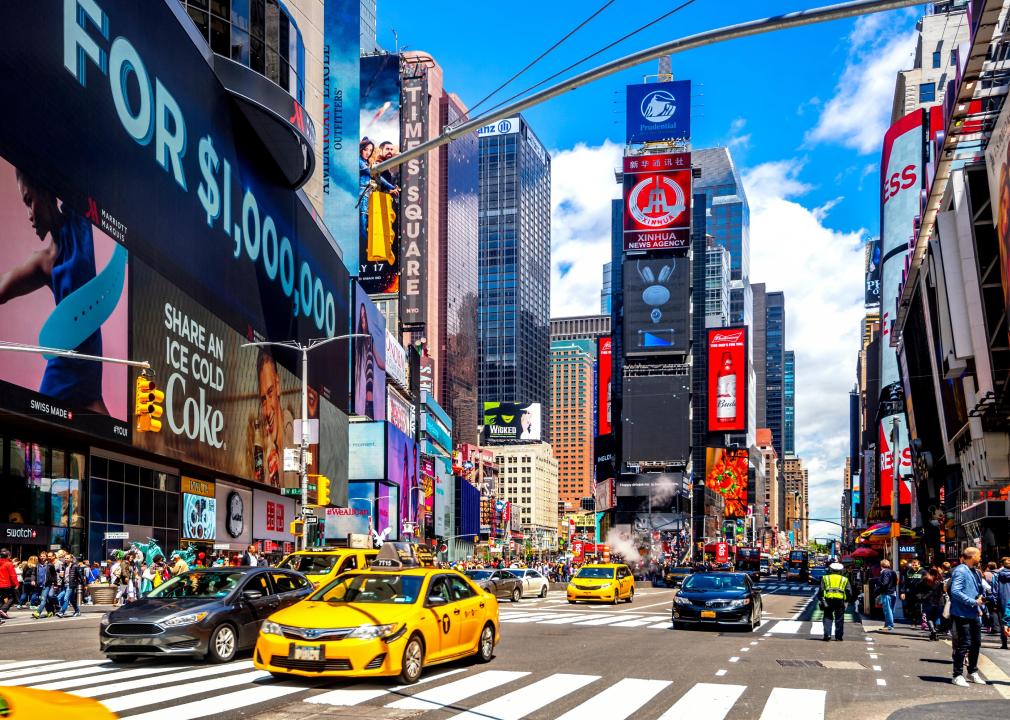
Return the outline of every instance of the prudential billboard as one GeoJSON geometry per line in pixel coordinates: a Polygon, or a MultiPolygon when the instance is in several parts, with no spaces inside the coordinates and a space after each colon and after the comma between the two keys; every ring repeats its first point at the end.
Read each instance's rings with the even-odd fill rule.
{"type": "Polygon", "coordinates": [[[691,85],[690,81],[673,81],[628,86],[626,98],[627,143],[637,143],[681,139],[686,140],[690,139],[690,117],[691,85]]]}

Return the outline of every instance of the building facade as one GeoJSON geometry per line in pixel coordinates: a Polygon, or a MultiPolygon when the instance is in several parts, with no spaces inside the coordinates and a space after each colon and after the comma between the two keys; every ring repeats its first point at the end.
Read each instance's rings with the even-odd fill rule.
{"type": "Polygon", "coordinates": [[[710,238],[706,246],[705,303],[704,311],[706,327],[723,327],[730,324],[731,288],[732,284],[730,252],[710,238]]]}
{"type": "Polygon", "coordinates": [[[498,496],[511,503],[514,511],[519,513],[526,542],[535,550],[547,550],[557,548],[558,526],[558,488],[559,472],[558,461],[553,455],[551,446],[545,443],[499,446],[494,448],[496,466],[498,470],[498,496]]]}
{"type": "Polygon", "coordinates": [[[556,340],[551,343],[551,401],[550,410],[554,456],[558,463],[558,498],[566,513],[578,510],[582,498],[593,497],[594,381],[594,373],[596,361],[596,344],[594,340],[582,339],[578,340],[556,340]]]}
{"type": "Polygon", "coordinates": [[[796,454],[795,439],[795,375],[796,371],[795,358],[795,351],[788,350],[784,352],[783,379],[783,450],[786,455],[796,454]]]}
{"type": "MultiPolygon", "coordinates": [[[[549,324],[550,286],[550,157],[524,118],[520,116],[501,123],[479,137],[479,378],[478,400],[481,404],[494,401],[549,404],[550,329],[549,324]]],[[[550,437],[549,424],[543,430],[544,440],[550,437]]]]}
{"type": "Polygon", "coordinates": [[[766,297],[765,353],[765,426],[771,431],[773,444],[780,457],[785,457],[783,446],[784,433],[783,429],[785,409],[784,400],[785,336],[785,301],[783,292],[767,292],[766,297]]]}
{"type": "Polygon", "coordinates": [[[550,318],[550,336],[552,343],[556,341],[567,341],[584,339],[591,340],[611,335],[611,319],[610,314],[598,316],[594,315],[557,318],[550,318]]]}
{"type": "Polygon", "coordinates": [[[801,458],[786,456],[783,462],[784,516],[784,530],[787,534],[792,532],[794,546],[804,546],[809,540],[809,473],[801,458]]]}
{"type": "Polygon", "coordinates": [[[762,474],[755,480],[755,505],[754,512],[756,536],[761,544],[767,548],[776,548],[778,544],[779,490],[781,470],[778,455],[774,447],[770,430],[763,428],[757,430],[756,444],[758,451],[762,458],[762,474]]]}
{"type": "Polygon", "coordinates": [[[604,315],[610,315],[612,311],[611,297],[612,289],[612,262],[604,263],[602,274],[601,297],[601,306],[600,313],[604,315]]]}

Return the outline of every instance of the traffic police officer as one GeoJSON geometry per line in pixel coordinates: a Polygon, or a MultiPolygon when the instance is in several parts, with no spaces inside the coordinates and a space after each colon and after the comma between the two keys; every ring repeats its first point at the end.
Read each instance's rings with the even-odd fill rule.
{"type": "Polygon", "coordinates": [[[824,641],[830,641],[833,621],[835,638],[839,641],[843,640],[843,628],[845,608],[851,599],[851,587],[848,579],[844,574],[844,567],[839,563],[832,563],[829,567],[829,572],[823,576],[819,591],[820,598],[819,603],[823,613],[824,641]]]}

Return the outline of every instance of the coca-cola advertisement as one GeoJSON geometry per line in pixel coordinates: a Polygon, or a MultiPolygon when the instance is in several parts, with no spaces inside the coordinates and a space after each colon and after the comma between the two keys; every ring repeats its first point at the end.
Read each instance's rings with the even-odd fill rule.
{"type": "Polygon", "coordinates": [[[708,334],[708,429],[709,433],[746,432],[747,407],[747,327],[736,327],[709,329],[708,334]]]}
{"type": "Polygon", "coordinates": [[[646,251],[680,249],[687,248],[690,242],[691,158],[689,153],[634,156],[624,157],[624,251],[646,251]]]}

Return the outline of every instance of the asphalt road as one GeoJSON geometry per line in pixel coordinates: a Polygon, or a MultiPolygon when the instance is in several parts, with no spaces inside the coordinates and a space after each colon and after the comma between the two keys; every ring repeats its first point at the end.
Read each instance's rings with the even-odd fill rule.
{"type": "Polygon", "coordinates": [[[950,686],[950,646],[944,642],[928,642],[920,631],[899,628],[893,635],[866,631],[858,622],[847,625],[845,642],[822,643],[809,588],[772,581],[765,585],[763,624],[755,633],[710,629],[670,630],[671,590],[640,588],[632,605],[606,606],[569,605],[558,592],[545,599],[501,603],[502,640],[490,665],[457,663],[427,670],[421,684],[400,689],[395,682],[370,683],[302,681],[278,682],[254,672],[248,657],[224,667],[182,661],[111,667],[97,651],[97,613],[73,619],[33,621],[19,617],[0,628],[0,683],[61,689],[99,699],[126,718],[183,720],[188,718],[298,720],[314,718],[404,718],[482,720],[532,718],[670,720],[674,718],[764,720],[818,718],[902,720],[956,716],[960,720],[999,717],[1010,704],[1010,680],[991,663],[982,667],[991,684],[963,689],[950,686]]]}

